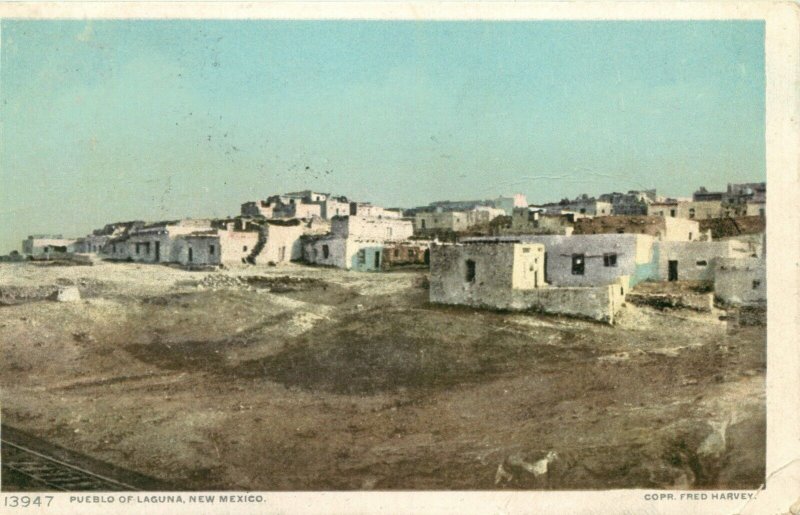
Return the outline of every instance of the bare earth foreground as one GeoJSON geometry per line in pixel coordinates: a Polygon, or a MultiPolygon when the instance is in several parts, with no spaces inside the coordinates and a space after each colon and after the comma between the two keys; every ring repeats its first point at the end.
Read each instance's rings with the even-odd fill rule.
{"type": "Polygon", "coordinates": [[[428,305],[425,270],[370,274],[298,266],[241,268],[219,272],[190,272],[162,266],[100,263],[94,266],[0,265],[0,331],[3,422],[65,448],[184,487],[211,490],[586,488],[644,487],[756,488],[764,477],[766,328],[720,321],[725,312],[661,311],[628,305],[615,327],[572,319],[428,305]],[[26,292],[57,285],[77,285],[83,298],[76,302],[25,299],[26,292]],[[534,462],[552,450],[559,453],[546,478],[537,478],[512,463],[534,462]],[[495,486],[495,473],[505,459],[514,478],[495,486]]]}

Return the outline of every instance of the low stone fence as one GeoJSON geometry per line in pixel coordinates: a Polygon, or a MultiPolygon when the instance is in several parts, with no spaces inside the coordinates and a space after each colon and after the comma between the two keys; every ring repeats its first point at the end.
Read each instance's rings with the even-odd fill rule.
{"type": "Polygon", "coordinates": [[[626,301],[634,305],[654,307],[658,309],[677,308],[684,308],[704,312],[711,312],[714,302],[714,295],[711,293],[693,293],[687,292],[685,293],[629,293],[626,297],[626,301]]]}

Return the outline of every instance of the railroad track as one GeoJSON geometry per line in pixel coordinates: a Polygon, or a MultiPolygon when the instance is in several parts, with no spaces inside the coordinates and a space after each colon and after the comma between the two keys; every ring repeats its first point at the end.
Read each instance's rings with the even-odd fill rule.
{"type": "Polygon", "coordinates": [[[8,441],[4,437],[1,442],[2,448],[2,467],[4,475],[10,471],[24,477],[33,486],[43,489],[62,491],[134,491],[139,489],[130,485],[41,453],[22,445],[8,441]]]}

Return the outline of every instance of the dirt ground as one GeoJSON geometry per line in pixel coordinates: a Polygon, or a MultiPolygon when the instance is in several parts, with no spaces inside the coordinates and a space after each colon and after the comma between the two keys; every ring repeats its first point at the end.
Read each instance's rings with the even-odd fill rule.
{"type": "Polygon", "coordinates": [[[632,487],[655,488],[757,488],[764,477],[766,327],[733,325],[719,309],[709,313],[626,306],[615,327],[567,318],[429,305],[424,270],[367,274],[295,265],[242,267],[218,272],[191,272],[163,266],[100,263],[94,266],[59,267],[0,263],[0,337],[3,422],[66,448],[191,489],[284,490],[367,489],[480,489],[513,488],[594,489],[632,487]],[[35,292],[56,285],[76,285],[83,296],[77,303],[37,299],[35,292]],[[537,477],[514,463],[533,463],[550,451],[558,453],[545,476],[537,477]],[[511,477],[496,485],[497,467],[505,461],[511,477]]]}

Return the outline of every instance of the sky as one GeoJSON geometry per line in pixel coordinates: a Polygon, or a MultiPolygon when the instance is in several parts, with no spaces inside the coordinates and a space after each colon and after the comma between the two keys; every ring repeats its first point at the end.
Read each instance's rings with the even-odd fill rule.
{"type": "Polygon", "coordinates": [[[391,207],[423,205],[435,200],[481,199],[524,192],[531,203],[634,189],[655,188],[665,196],[689,196],[699,186],[723,190],[728,182],[765,181],[765,105],[764,24],[760,21],[485,22],[347,21],[4,21],[0,22],[0,254],[18,248],[28,234],[51,232],[80,237],[109,222],[235,215],[241,203],[281,192],[312,189],[391,207]]]}

